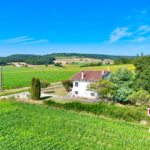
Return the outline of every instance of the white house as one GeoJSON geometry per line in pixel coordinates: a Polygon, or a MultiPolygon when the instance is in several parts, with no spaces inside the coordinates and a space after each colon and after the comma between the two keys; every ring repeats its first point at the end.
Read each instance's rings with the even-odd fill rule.
{"type": "Polygon", "coordinates": [[[104,79],[104,77],[108,77],[108,76],[110,72],[111,71],[106,71],[102,70],[102,71],[84,70],[79,72],[73,76],[72,77],[70,80],[73,80],[73,87],[71,92],[71,96],[74,97],[86,98],[91,99],[96,99],[100,96],[98,94],[92,91],[87,91],[86,88],[87,90],[87,85],[96,81],[99,81],[100,79],[104,79]]]}

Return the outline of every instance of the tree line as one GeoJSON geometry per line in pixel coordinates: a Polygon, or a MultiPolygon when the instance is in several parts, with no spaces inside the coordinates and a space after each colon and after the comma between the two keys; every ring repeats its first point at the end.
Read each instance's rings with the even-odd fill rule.
{"type": "Polygon", "coordinates": [[[89,58],[96,59],[100,59],[104,60],[105,59],[109,59],[114,60],[122,58],[128,58],[133,59],[136,57],[134,56],[120,56],[110,55],[96,54],[88,54],[74,53],[53,53],[52,55],[56,57],[74,57],[74,56],[78,58],[89,58]]]}
{"type": "Polygon", "coordinates": [[[35,65],[51,64],[54,64],[55,57],[51,55],[42,55],[44,56],[40,55],[32,55],[24,54],[26,55],[22,54],[19,54],[15,55],[11,55],[7,57],[0,57],[0,65],[6,65],[7,63],[16,62],[24,62],[28,64],[35,65]]]}

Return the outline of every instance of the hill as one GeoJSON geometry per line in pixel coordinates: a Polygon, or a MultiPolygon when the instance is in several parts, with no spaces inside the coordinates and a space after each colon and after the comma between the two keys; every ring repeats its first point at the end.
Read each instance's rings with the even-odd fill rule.
{"type": "Polygon", "coordinates": [[[119,56],[111,55],[97,54],[88,54],[74,53],[53,53],[52,55],[55,57],[74,57],[75,56],[77,58],[86,58],[99,59],[104,60],[105,59],[109,59],[114,60],[122,58],[129,58],[133,59],[136,57],[134,56],[119,56]]]}

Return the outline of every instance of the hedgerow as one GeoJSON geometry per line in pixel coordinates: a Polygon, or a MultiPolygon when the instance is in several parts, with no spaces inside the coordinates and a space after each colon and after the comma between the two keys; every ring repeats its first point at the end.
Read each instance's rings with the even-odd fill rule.
{"type": "Polygon", "coordinates": [[[83,104],[79,102],[67,103],[64,104],[55,102],[56,101],[48,100],[44,100],[44,104],[54,107],[61,108],[68,110],[72,110],[79,111],[79,112],[84,111],[88,113],[92,113],[96,115],[104,115],[105,117],[109,117],[115,119],[113,118],[119,119],[130,122],[132,121],[136,121],[138,122],[142,120],[145,120],[150,121],[150,119],[147,114],[147,110],[146,108],[136,107],[126,106],[122,107],[114,105],[112,105],[100,102],[101,103],[95,104],[83,104]]]}

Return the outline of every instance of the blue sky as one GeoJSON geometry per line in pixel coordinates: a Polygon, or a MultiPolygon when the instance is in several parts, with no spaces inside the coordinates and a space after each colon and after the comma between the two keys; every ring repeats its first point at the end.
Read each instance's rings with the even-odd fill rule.
{"type": "Polygon", "coordinates": [[[13,54],[42,54],[40,55],[62,52],[93,53],[97,54],[120,55],[134,55],[144,52],[145,55],[150,53],[150,0],[76,0],[0,0],[0,56],[7,56],[13,54]]]}

